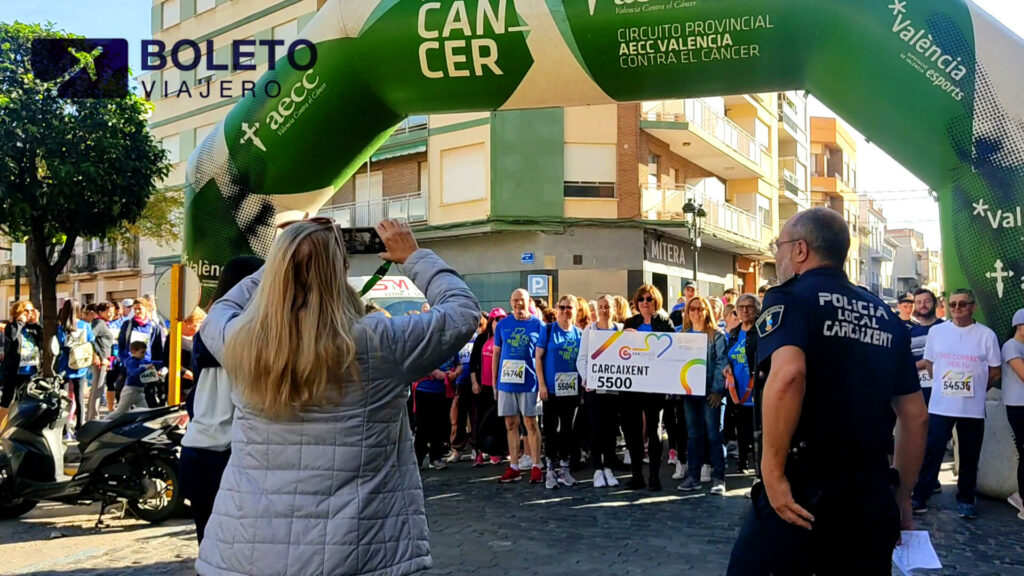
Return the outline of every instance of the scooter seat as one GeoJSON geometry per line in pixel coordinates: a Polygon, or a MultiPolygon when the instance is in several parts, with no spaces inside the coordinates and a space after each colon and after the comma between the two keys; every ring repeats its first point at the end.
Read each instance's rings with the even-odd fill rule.
{"type": "Polygon", "coordinates": [[[100,436],[109,431],[133,422],[148,420],[162,413],[170,413],[180,408],[177,406],[166,406],[149,409],[132,410],[112,420],[93,420],[83,425],[78,431],[76,437],[80,445],[85,445],[90,443],[100,436]]]}

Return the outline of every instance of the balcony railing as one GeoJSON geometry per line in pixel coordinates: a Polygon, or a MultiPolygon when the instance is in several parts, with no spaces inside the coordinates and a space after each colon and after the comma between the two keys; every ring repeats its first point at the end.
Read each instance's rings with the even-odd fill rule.
{"type": "Polygon", "coordinates": [[[770,171],[771,156],[757,142],[755,138],[731,120],[716,111],[701,99],[688,99],[680,101],[666,101],[641,114],[641,120],[676,122],[685,122],[694,124],[726,146],[757,165],[764,171],[770,171]],[[677,112],[672,110],[681,106],[681,110],[677,112]]]}
{"type": "MultiPolygon", "coordinates": [[[[772,238],[772,228],[763,224],[752,214],[730,204],[706,199],[696,201],[702,205],[707,214],[704,221],[705,231],[727,239],[731,236],[738,236],[765,249],[772,238]]],[[[659,188],[643,188],[642,193],[642,204],[644,217],[649,219],[664,220],[678,220],[689,221],[688,217],[681,211],[686,199],[695,197],[694,189],[686,187],[673,189],[659,188]]]]}
{"type": "Polygon", "coordinates": [[[333,217],[341,227],[371,227],[385,219],[400,219],[412,223],[426,222],[428,217],[427,194],[420,192],[410,194],[390,197],[375,201],[355,202],[339,205],[328,206],[321,209],[319,215],[333,217]]]}
{"type": "Polygon", "coordinates": [[[894,256],[894,252],[891,247],[885,246],[877,247],[873,245],[870,249],[870,253],[872,258],[888,260],[893,260],[894,256]]]}

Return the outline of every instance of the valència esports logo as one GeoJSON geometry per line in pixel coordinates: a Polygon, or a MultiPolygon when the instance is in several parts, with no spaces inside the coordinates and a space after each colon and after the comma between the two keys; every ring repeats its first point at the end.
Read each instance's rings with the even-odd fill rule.
{"type": "MultiPolygon", "coordinates": [[[[287,44],[281,39],[245,39],[231,41],[226,62],[218,62],[215,53],[218,49],[213,40],[206,40],[203,44],[187,39],[178,40],[169,48],[163,40],[148,39],[141,41],[142,72],[151,72],[170,69],[186,72],[203,72],[199,82],[158,80],[152,75],[138,82],[146,98],[167,97],[229,98],[255,94],[257,82],[253,80],[236,80],[229,77],[220,77],[216,92],[211,88],[213,78],[222,74],[257,69],[256,57],[265,55],[269,70],[274,70],[281,59],[285,59],[292,70],[310,71],[317,62],[317,49],[313,41],[298,39],[287,44]]],[[[45,38],[32,41],[31,68],[39,80],[58,83],[58,96],[64,98],[124,98],[129,92],[128,42],[124,39],[62,38],[45,38]]],[[[272,78],[259,88],[268,98],[277,98],[282,92],[282,86],[272,78]]]]}

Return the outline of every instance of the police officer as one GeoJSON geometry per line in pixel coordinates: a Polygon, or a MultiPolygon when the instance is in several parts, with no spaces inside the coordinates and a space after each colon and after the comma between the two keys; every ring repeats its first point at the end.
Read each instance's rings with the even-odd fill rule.
{"type": "Polygon", "coordinates": [[[912,528],[910,492],[922,461],[927,430],[927,413],[909,347],[908,331],[884,302],[849,282],[842,269],[850,244],[847,224],[838,213],[826,208],[817,208],[794,215],[772,247],[783,284],[768,291],[756,326],[758,334],[757,362],[767,376],[762,399],[763,442],[762,481],[752,488],[752,509],[733,547],[728,575],[890,574],[892,551],[902,529],[912,528]],[[900,418],[894,470],[889,468],[887,414],[891,406],[900,418]]]}

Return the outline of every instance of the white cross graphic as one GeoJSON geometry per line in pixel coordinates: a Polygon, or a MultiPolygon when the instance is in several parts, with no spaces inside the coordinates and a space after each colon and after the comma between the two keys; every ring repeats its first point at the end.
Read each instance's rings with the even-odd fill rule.
{"type": "Polygon", "coordinates": [[[978,203],[973,203],[974,210],[973,215],[976,216],[980,215],[985,217],[985,214],[988,210],[989,207],[986,205],[983,199],[979,199],[978,203]]]}
{"type": "Polygon", "coordinates": [[[902,13],[906,13],[906,7],[907,1],[894,0],[894,3],[888,6],[888,8],[892,9],[895,17],[902,13]]]}
{"type": "Polygon", "coordinates": [[[1003,279],[1015,276],[1012,270],[1004,270],[1004,265],[1001,260],[997,260],[994,264],[995,271],[986,273],[986,277],[996,280],[996,284],[997,294],[1000,299],[1003,297],[1004,287],[1003,279]]]}
{"type": "Polygon", "coordinates": [[[251,126],[247,123],[243,122],[241,127],[244,132],[244,134],[240,141],[243,144],[248,141],[252,141],[258,148],[265,152],[267,151],[261,140],[256,134],[256,133],[260,126],[258,122],[251,126]]]}

